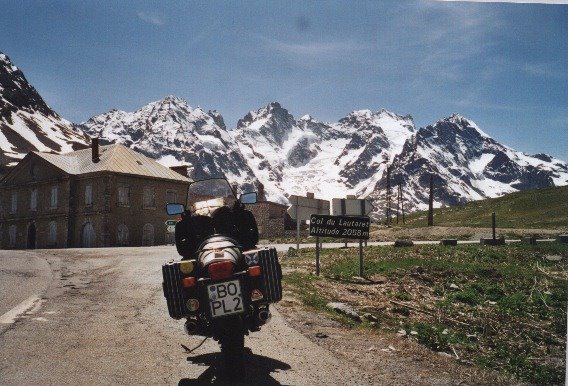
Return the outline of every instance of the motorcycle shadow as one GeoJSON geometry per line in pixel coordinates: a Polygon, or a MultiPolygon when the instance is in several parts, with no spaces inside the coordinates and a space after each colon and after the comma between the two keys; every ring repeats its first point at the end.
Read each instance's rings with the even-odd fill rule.
{"type": "Polygon", "coordinates": [[[221,385],[231,385],[240,384],[245,385],[249,384],[254,385],[280,385],[282,384],[270,376],[271,373],[279,370],[290,370],[290,365],[281,361],[259,355],[253,354],[249,348],[245,348],[245,365],[246,377],[244,381],[232,381],[226,378],[222,355],[221,353],[210,353],[194,356],[186,357],[189,363],[205,366],[210,366],[196,379],[183,378],[179,381],[178,386],[201,385],[208,385],[212,384],[221,385]]]}

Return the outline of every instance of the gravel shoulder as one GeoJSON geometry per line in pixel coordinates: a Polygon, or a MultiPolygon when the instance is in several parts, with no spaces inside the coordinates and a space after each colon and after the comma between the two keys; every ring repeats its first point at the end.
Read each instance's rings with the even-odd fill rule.
{"type": "Polygon", "coordinates": [[[359,374],[368,384],[379,385],[507,385],[521,384],[512,379],[479,369],[461,362],[457,358],[433,352],[413,341],[396,335],[383,333],[345,326],[324,314],[306,308],[288,293],[277,307],[289,325],[317,344],[335,355],[343,364],[345,371],[359,374]]]}

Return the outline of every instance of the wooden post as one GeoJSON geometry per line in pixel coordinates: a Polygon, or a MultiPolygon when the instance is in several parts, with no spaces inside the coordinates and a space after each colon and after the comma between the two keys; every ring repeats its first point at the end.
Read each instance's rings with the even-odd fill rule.
{"type": "Polygon", "coordinates": [[[405,219],[404,202],[402,192],[402,185],[400,182],[399,186],[400,192],[401,203],[402,217],[402,221],[404,225],[405,223],[405,219]]]}
{"type": "Polygon", "coordinates": [[[428,226],[433,226],[433,174],[430,174],[430,178],[429,183],[430,187],[429,198],[429,203],[428,222],[428,226]]]}
{"type": "Polygon", "coordinates": [[[362,277],[363,277],[364,273],[363,264],[363,253],[362,240],[359,240],[359,276],[362,277]]]}
{"type": "Polygon", "coordinates": [[[297,244],[296,252],[298,256],[299,254],[299,250],[300,232],[300,224],[299,213],[298,205],[296,205],[296,213],[297,229],[296,246],[297,244]]]}
{"type": "MultiPolygon", "coordinates": [[[[340,204],[341,202],[341,215],[345,215],[346,213],[346,199],[341,199],[340,204]]],[[[346,238],[344,241],[344,248],[348,248],[348,242],[346,238]]]]}
{"type": "Polygon", "coordinates": [[[316,276],[319,276],[320,274],[320,249],[319,236],[316,236],[316,276]]]}
{"type": "Polygon", "coordinates": [[[400,207],[401,199],[400,195],[401,193],[400,188],[400,184],[398,185],[397,194],[397,206],[396,219],[396,223],[399,224],[399,219],[400,207]]]}
{"type": "MultiPolygon", "coordinates": [[[[359,241],[359,276],[363,278],[364,273],[363,264],[363,243],[361,239],[359,241]]],[[[361,216],[365,216],[365,201],[361,199],[360,204],[360,212],[361,216]]]]}
{"type": "Polygon", "coordinates": [[[388,225],[390,224],[391,210],[391,190],[390,181],[391,171],[390,166],[387,166],[387,190],[386,195],[387,195],[386,199],[387,203],[386,214],[387,219],[386,220],[386,224],[388,225]]]}

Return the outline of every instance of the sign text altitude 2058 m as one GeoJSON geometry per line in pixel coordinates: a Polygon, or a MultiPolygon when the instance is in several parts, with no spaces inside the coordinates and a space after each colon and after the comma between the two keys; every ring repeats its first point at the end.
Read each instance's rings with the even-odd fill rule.
{"type": "Polygon", "coordinates": [[[310,218],[310,236],[327,237],[349,239],[369,239],[370,218],[366,216],[340,216],[318,215],[312,215],[310,218]]]}

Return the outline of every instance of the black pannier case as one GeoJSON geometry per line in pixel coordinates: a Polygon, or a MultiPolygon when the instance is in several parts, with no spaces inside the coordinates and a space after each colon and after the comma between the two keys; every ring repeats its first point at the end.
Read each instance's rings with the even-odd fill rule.
{"type": "Polygon", "coordinates": [[[163,291],[165,296],[170,317],[176,319],[180,319],[184,317],[188,314],[186,307],[186,303],[189,298],[187,289],[185,292],[182,286],[182,279],[188,275],[188,273],[183,273],[181,269],[181,264],[191,263],[187,261],[172,261],[162,265],[163,281],[163,291]]]}
{"type": "Polygon", "coordinates": [[[261,267],[264,287],[265,300],[270,303],[279,302],[282,298],[282,271],[281,266],[278,260],[277,252],[275,248],[267,248],[258,250],[258,262],[261,267]]]}

